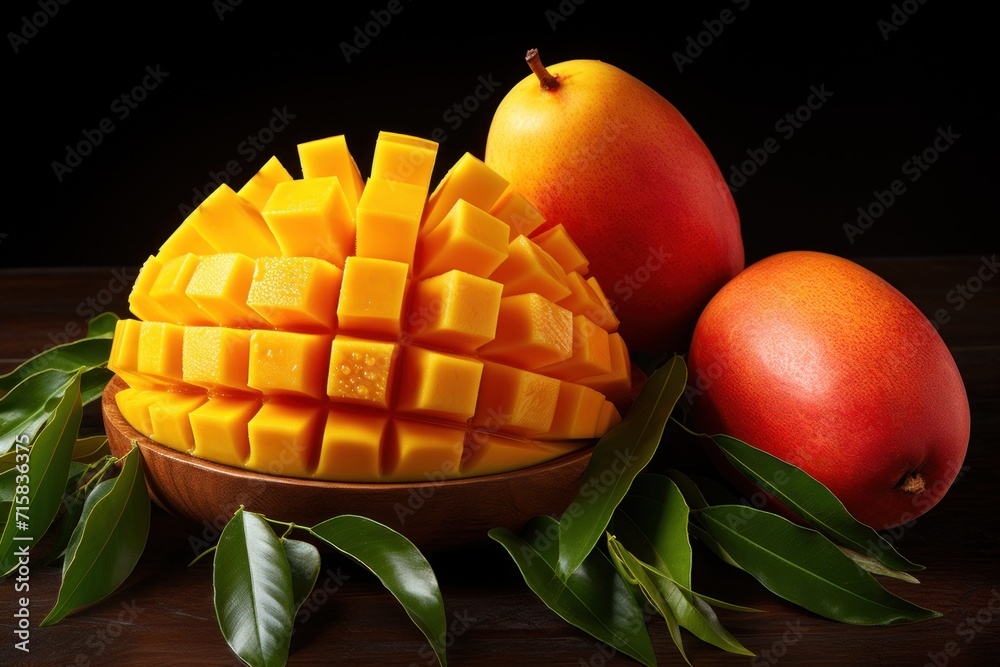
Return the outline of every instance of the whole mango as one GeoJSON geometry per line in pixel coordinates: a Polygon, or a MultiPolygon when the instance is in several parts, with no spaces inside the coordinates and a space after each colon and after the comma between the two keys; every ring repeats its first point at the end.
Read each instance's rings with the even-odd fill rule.
{"type": "MultiPolygon", "coordinates": [[[[704,432],[729,434],[801,468],[828,487],[857,519],[879,530],[910,522],[938,503],[961,471],[970,436],[970,408],[964,384],[950,351],[932,324],[912,302],[878,275],[850,260],[819,252],[793,251],[776,254],[748,267],[714,296],[697,323],[689,354],[693,425],[704,432]]],[[[755,491],[745,480],[730,477],[749,495],[755,491]]]]}
{"type": "Polygon", "coordinates": [[[563,224],[589,260],[591,272],[605,285],[621,324],[622,335],[633,350],[685,352],[697,318],[712,295],[745,266],[738,212],[728,187],[710,151],[681,113],[666,99],[639,79],[612,65],[596,60],[572,60],[544,68],[533,49],[526,59],[535,72],[516,84],[499,104],[490,127],[485,152],[485,163],[510,181],[511,185],[538,209],[549,225],[563,224]]]}

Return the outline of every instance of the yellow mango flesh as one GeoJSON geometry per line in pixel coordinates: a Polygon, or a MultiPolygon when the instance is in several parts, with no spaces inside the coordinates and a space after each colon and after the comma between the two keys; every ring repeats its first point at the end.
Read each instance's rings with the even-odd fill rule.
{"type": "Polygon", "coordinates": [[[589,445],[622,420],[614,404],[631,390],[631,362],[611,306],[594,278],[586,276],[588,262],[562,226],[533,234],[545,222],[532,205],[476,157],[466,153],[430,192],[437,144],[418,137],[382,131],[377,140],[369,181],[364,182],[342,135],[298,144],[303,178],[296,179],[273,157],[238,191],[222,185],[191,214],[144,265],[128,301],[135,318],[118,322],[108,366],[130,385],[116,396],[120,412],[139,432],[167,446],[216,463],[273,475],[350,482],[419,482],[494,474],[535,465],[589,445]]]}

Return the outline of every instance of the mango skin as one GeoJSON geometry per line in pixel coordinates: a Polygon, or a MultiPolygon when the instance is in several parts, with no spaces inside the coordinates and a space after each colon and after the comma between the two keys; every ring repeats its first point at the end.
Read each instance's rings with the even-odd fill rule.
{"type": "MultiPolygon", "coordinates": [[[[965,386],[951,353],[930,321],[901,293],[873,272],[849,260],[820,252],[792,251],[776,254],[750,266],[715,295],[699,319],[690,348],[688,396],[692,399],[692,425],[703,432],[729,434],[796,465],[826,485],[858,520],[874,528],[885,529],[908,523],[938,504],[961,470],[970,436],[970,411],[965,386]],[[899,481],[913,471],[923,476],[924,489],[918,493],[901,490],[899,481]]],[[[719,459],[720,468],[749,496],[758,491],[719,459]]]]}
{"type": "Polygon", "coordinates": [[[686,351],[697,317],[712,295],[745,266],[738,211],[724,178],[708,148],[680,112],[655,90],[621,69],[598,60],[572,60],[546,67],[561,83],[555,90],[542,90],[534,73],[517,83],[501,101],[491,122],[485,150],[485,163],[503,176],[547,219],[538,232],[562,223],[590,261],[590,272],[603,284],[620,320],[622,336],[632,350],[653,352],[686,351]]]}

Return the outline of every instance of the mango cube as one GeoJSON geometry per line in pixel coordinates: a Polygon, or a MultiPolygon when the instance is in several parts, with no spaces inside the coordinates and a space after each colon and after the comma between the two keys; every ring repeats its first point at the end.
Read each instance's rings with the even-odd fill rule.
{"type": "Polygon", "coordinates": [[[488,277],[504,284],[504,296],[535,292],[555,303],[572,294],[566,282],[566,276],[561,266],[549,255],[535,243],[522,235],[509,244],[508,258],[488,277]]]}
{"type": "Polygon", "coordinates": [[[364,181],[356,164],[348,149],[344,135],[337,136],[301,143],[297,147],[304,179],[320,178],[333,176],[338,178],[351,211],[355,211],[364,188],[364,181]]]}
{"type": "Polygon", "coordinates": [[[372,178],[367,183],[357,207],[357,256],[390,260],[401,262],[409,266],[413,263],[420,219],[426,197],[426,188],[404,182],[372,178]]]}
{"type": "Polygon", "coordinates": [[[559,395],[560,381],[554,378],[485,360],[476,409],[471,424],[475,427],[489,431],[524,436],[530,436],[546,432],[550,427],[554,418],[559,395]]]}
{"type": "Polygon", "coordinates": [[[502,284],[457,270],[416,282],[414,288],[407,333],[409,338],[417,343],[470,353],[483,344],[494,339],[501,305],[502,284]]]}
{"type": "Polygon", "coordinates": [[[259,210],[243,199],[224,182],[203,201],[192,215],[193,224],[196,230],[215,248],[229,252],[240,252],[254,258],[280,255],[280,249],[259,210]]]}
{"type": "Polygon", "coordinates": [[[390,260],[352,256],[346,261],[337,315],[340,329],[351,333],[367,333],[385,336],[398,336],[402,330],[402,319],[408,284],[408,265],[390,260]]]}
{"type": "Polygon", "coordinates": [[[190,413],[190,423],[194,444],[194,456],[241,468],[249,457],[250,449],[248,424],[262,405],[257,400],[219,396],[210,398],[190,413]]]}
{"type": "Polygon", "coordinates": [[[510,186],[508,186],[497,201],[489,208],[488,212],[509,226],[509,242],[522,235],[528,237],[537,229],[546,222],[543,216],[521,195],[510,186]]]}
{"type": "Polygon", "coordinates": [[[189,394],[169,392],[158,392],[158,399],[149,405],[149,417],[152,428],[151,438],[157,442],[182,452],[187,452],[193,449],[195,445],[189,414],[202,405],[207,399],[204,394],[189,394]]]}
{"type": "Polygon", "coordinates": [[[276,157],[272,156],[259,170],[237,193],[242,198],[262,212],[278,184],[292,181],[292,177],[276,157]]]}
{"type": "Polygon", "coordinates": [[[216,252],[215,247],[207,241],[197,229],[194,223],[193,211],[160,247],[159,251],[156,256],[161,262],[165,262],[176,257],[189,253],[197,255],[210,255],[216,252]]]}
{"type": "Polygon", "coordinates": [[[174,258],[164,263],[154,283],[149,291],[149,296],[163,309],[174,314],[175,319],[181,324],[200,325],[214,324],[214,322],[186,293],[186,289],[192,276],[200,263],[200,257],[189,253],[174,258]]]}
{"type": "Polygon", "coordinates": [[[571,312],[535,293],[503,297],[500,301],[495,338],[478,349],[480,356],[528,370],[534,370],[572,357],[573,339],[573,316],[571,312]]]}
{"type": "Polygon", "coordinates": [[[163,261],[153,256],[149,256],[140,269],[128,298],[129,308],[133,315],[142,320],[172,321],[174,317],[172,313],[161,306],[148,294],[156,281],[157,277],[163,266],[163,261]]]}
{"type": "Polygon", "coordinates": [[[335,479],[351,482],[367,482],[379,479],[381,475],[382,443],[390,420],[385,414],[368,414],[332,406],[327,413],[318,464],[312,476],[321,479],[335,479]]]}
{"type": "Polygon", "coordinates": [[[318,403],[270,401],[265,403],[248,422],[248,437],[250,453],[246,461],[247,468],[287,477],[310,477],[318,463],[320,444],[325,415],[318,403]]]}
{"type": "Polygon", "coordinates": [[[438,147],[437,142],[398,133],[380,131],[376,142],[370,180],[385,180],[405,183],[420,187],[426,196],[432,176],[438,147]]]}
{"type": "Polygon", "coordinates": [[[332,337],[328,335],[264,330],[256,330],[251,333],[247,385],[268,395],[288,395],[302,397],[321,398],[326,395],[326,383],[332,337]]]}
{"type": "Polygon", "coordinates": [[[533,237],[532,240],[557,261],[566,273],[576,272],[582,276],[586,275],[589,265],[589,261],[577,245],[572,239],[563,225],[559,224],[533,237]]]}
{"type": "Polygon", "coordinates": [[[507,181],[470,153],[465,153],[447,173],[429,197],[424,213],[420,233],[424,237],[435,229],[460,198],[472,205],[485,211],[489,211],[509,185],[507,181]]]}
{"type": "Polygon", "coordinates": [[[508,256],[508,243],[509,228],[503,222],[463,200],[459,200],[445,216],[438,226],[418,243],[419,254],[416,274],[420,279],[442,274],[454,268],[480,277],[488,277],[508,256]]]}
{"type": "Polygon", "coordinates": [[[185,294],[219,326],[245,328],[249,329],[266,327],[269,323],[246,303],[256,267],[256,261],[240,253],[224,253],[202,257],[185,289],[185,294]]]}
{"type": "Polygon", "coordinates": [[[401,386],[396,406],[399,411],[455,422],[464,422],[472,416],[476,409],[476,397],[480,388],[480,382],[483,371],[483,363],[475,359],[431,350],[411,345],[404,351],[401,372],[401,386]]]}
{"type": "Polygon", "coordinates": [[[251,332],[247,330],[214,326],[199,327],[189,326],[183,330],[182,376],[185,383],[211,390],[245,392],[257,393],[248,384],[251,332]]]}
{"type": "Polygon", "coordinates": [[[327,261],[311,257],[270,257],[258,259],[247,297],[247,304],[274,327],[308,331],[332,331],[336,325],[337,302],[344,271],[327,261]]]}
{"type": "Polygon", "coordinates": [[[465,429],[417,421],[394,419],[393,424],[393,437],[389,440],[382,477],[383,481],[398,482],[417,482],[436,481],[459,476],[464,447],[465,429]]]}
{"type": "Polygon", "coordinates": [[[349,203],[336,176],[303,180],[291,180],[277,185],[261,212],[270,230],[276,239],[283,255],[287,257],[302,256],[322,259],[342,268],[346,257],[354,252],[355,240],[354,212],[349,203]]]}
{"type": "Polygon", "coordinates": [[[184,327],[176,324],[160,322],[149,322],[143,321],[140,327],[136,366],[136,372],[168,383],[179,383],[183,381],[182,364],[182,352],[184,327]]]}
{"type": "Polygon", "coordinates": [[[333,339],[331,351],[326,393],[332,401],[365,405],[386,410],[390,408],[390,395],[399,347],[397,343],[338,335],[333,339]]]}

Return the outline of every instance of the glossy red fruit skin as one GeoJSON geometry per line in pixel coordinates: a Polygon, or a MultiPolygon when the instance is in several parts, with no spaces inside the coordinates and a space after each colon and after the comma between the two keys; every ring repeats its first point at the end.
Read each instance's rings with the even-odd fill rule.
{"type": "MultiPolygon", "coordinates": [[[[910,523],[938,503],[961,471],[970,436],[970,411],[965,387],[951,353],[928,319],[901,293],[872,272],[851,261],[823,253],[796,250],[771,256],[747,268],[714,296],[697,322],[688,359],[692,426],[709,434],[726,433],[798,466],[827,486],[859,521],[879,530],[910,523]],[[900,490],[899,481],[914,471],[924,479],[922,492],[900,490]]],[[[759,491],[725,463],[719,467],[747,496],[759,491]]]]}
{"type": "Polygon", "coordinates": [[[537,231],[562,223],[590,261],[590,273],[600,281],[621,322],[620,332],[632,351],[685,353],[697,317],[712,295],[744,267],[744,253],[738,213],[727,183],[707,146],[680,112],[654,89],[617,67],[597,60],[571,60],[547,67],[560,83],[556,90],[542,90],[534,73],[515,85],[498,106],[492,121],[485,151],[485,163],[507,179],[548,221],[537,231]]]}

